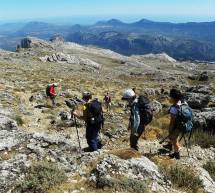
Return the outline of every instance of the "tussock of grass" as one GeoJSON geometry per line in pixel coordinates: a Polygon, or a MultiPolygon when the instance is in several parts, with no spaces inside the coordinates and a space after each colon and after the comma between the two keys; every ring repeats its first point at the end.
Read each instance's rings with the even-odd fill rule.
{"type": "Polygon", "coordinates": [[[178,188],[190,191],[194,193],[196,192],[203,187],[202,181],[196,176],[195,172],[190,169],[190,168],[177,165],[174,165],[168,168],[162,168],[162,170],[167,179],[170,180],[175,187],[178,188]]]}
{"type": "Polygon", "coordinates": [[[24,181],[17,185],[17,186],[13,192],[14,193],[23,193],[25,192],[40,193],[38,192],[42,193],[46,191],[50,188],[56,185],[58,185],[66,181],[67,178],[64,172],[64,171],[61,170],[57,168],[57,166],[51,163],[38,163],[38,164],[31,166],[26,175],[24,179],[24,181]]]}
{"type": "Polygon", "coordinates": [[[198,145],[202,147],[203,148],[208,148],[212,146],[215,147],[215,135],[212,135],[211,133],[203,131],[204,130],[197,130],[193,132],[191,139],[191,144],[196,145],[198,145]]]}
{"type": "Polygon", "coordinates": [[[208,171],[213,180],[215,181],[215,161],[208,161],[203,167],[204,169],[208,171]]]}

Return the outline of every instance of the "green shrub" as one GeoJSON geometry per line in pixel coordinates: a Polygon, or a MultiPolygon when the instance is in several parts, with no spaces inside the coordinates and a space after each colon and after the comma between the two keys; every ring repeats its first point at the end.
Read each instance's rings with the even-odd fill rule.
{"type": "Polygon", "coordinates": [[[114,178],[114,177],[109,179],[103,178],[99,178],[99,181],[97,181],[97,188],[102,188],[103,190],[106,186],[106,188],[111,188],[111,192],[112,192],[114,188],[115,191],[126,192],[124,191],[128,192],[143,193],[148,193],[147,187],[147,183],[144,181],[139,180],[125,177],[120,177],[114,178]]]}
{"type": "Polygon", "coordinates": [[[195,192],[199,189],[203,187],[202,181],[199,179],[191,169],[176,165],[177,166],[171,166],[170,168],[166,169],[166,168],[162,170],[163,172],[169,181],[170,180],[173,184],[173,185],[177,187],[178,188],[186,189],[187,190],[191,190],[194,192],[195,192]]]}
{"type": "Polygon", "coordinates": [[[208,161],[203,167],[204,169],[208,171],[213,180],[215,180],[215,161],[208,161]]]}
{"type": "Polygon", "coordinates": [[[16,114],[15,118],[14,118],[18,125],[18,126],[22,126],[24,123],[24,121],[21,116],[17,115],[16,114]]]}
{"type": "Polygon", "coordinates": [[[130,191],[130,192],[141,193],[146,193],[148,192],[146,187],[146,183],[142,181],[133,179],[124,179],[121,183],[120,181],[120,185],[123,187],[125,188],[123,189],[130,191]]]}
{"type": "Polygon", "coordinates": [[[64,172],[64,171],[58,169],[56,165],[51,163],[38,163],[38,164],[31,166],[28,171],[23,181],[19,184],[17,186],[13,192],[14,193],[23,193],[27,192],[38,193],[42,193],[46,191],[55,185],[58,185],[66,181],[67,178],[64,172]]]}
{"type": "Polygon", "coordinates": [[[197,145],[201,146],[203,148],[208,148],[212,146],[215,147],[215,135],[212,135],[211,133],[203,131],[204,130],[195,130],[197,131],[193,132],[190,143],[194,145],[197,145]]]}

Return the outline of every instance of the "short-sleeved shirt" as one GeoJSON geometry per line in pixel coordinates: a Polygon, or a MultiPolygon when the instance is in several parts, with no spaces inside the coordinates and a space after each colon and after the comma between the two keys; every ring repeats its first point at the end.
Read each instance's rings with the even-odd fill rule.
{"type": "Polygon", "coordinates": [[[176,105],[173,105],[171,106],[169,111],[170,113],[171,114],[175,116],[178,114],[178,107],[180,107],[182,103],[181,102],[180,100],[176,105]]]}

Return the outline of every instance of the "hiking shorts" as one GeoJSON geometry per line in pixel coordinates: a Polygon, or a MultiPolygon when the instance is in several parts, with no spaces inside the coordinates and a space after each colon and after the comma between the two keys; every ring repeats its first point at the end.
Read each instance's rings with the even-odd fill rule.
{"type": "Polygon", "coordinates": [[[169,139],[172,140],[177,140],[181,133],[182,132],[178,129],[173,129],[169,131],[169,139]]]}

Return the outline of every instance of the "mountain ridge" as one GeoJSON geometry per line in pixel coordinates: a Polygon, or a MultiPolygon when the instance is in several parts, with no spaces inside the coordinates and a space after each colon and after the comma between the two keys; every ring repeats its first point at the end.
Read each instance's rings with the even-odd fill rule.
{"type": "Polygon", "coordinates": [[[21,26],[19,29],[12,27],[9,24],[5,25],[0,25],[0,47],[9,50],[15,50],[15,46],[14,43],[18,44],[21,39],[27,36],[33,36],[47,40],[48,40],[55,35],[61,35],[67,41],[72,41],[84,45],[91,45],[113,50],[121,54],[129,55],[138,54],[146,54],[153,53],[155,54],[164,52],[173,57],[180,60],[200,60],[215,61],[215,22],[192,22],[182,23],[158,22],[145,19],[142,19],[136,22],[130,23],[126,23],[116,19],[111,19],[106,21],[100,21],[92,25],[85,26],[81,25],[59,25],[42,22],[33,21],[21,26]]]}

